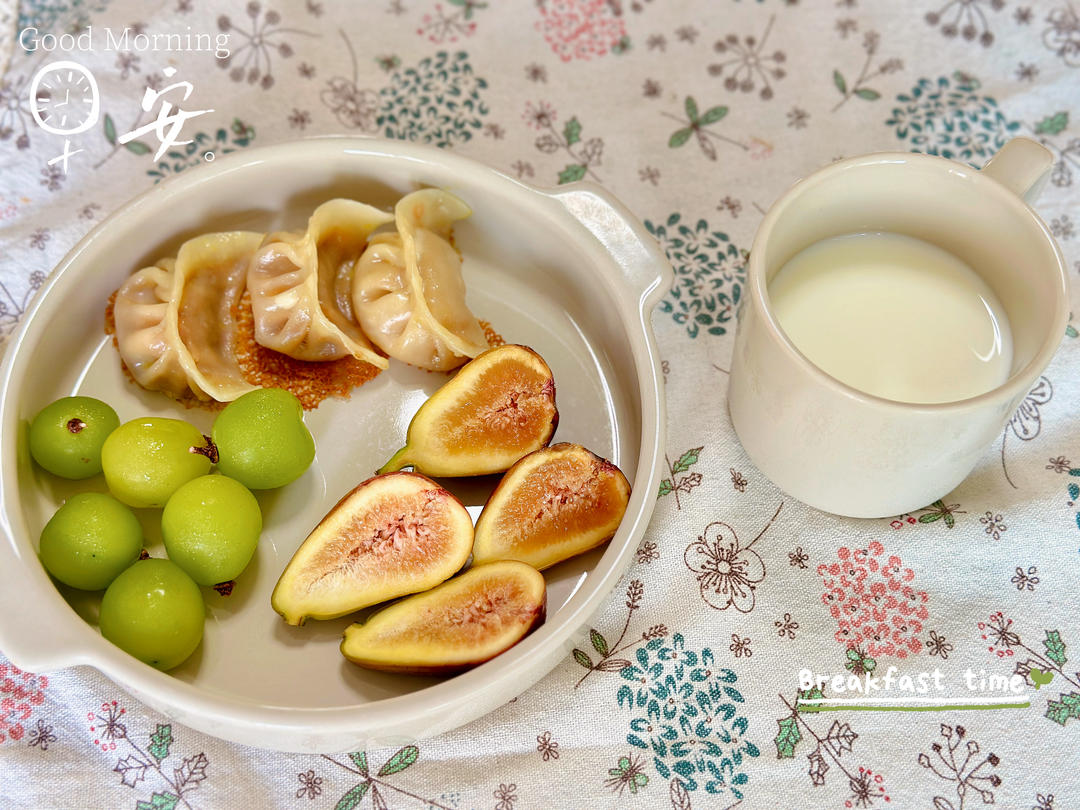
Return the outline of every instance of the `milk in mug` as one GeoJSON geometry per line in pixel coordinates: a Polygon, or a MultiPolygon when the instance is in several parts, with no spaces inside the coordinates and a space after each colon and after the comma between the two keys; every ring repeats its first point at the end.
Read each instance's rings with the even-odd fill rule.
{"type": "Polygon", "coordinates": [[[1008,379],[1012,358],[1012,343],[1007,315],[993,292],[983,279],[962,261],[939,247],[910,236],[882,231],[830,237],[807,247],[790,259],[767,284],[771,307],[778,324],[803,355],[828,374],[854,388],[887,399],[912,403],[941,403],[969,398],[993,389],[1008,379]]]}

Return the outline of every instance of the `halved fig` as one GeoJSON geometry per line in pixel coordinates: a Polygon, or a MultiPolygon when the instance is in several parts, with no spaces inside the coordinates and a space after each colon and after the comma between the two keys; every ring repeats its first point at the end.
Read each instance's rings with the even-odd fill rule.
{"type": "Polygon", "coordinates": [[[382,473],[410,466],[416,471],[439,477],[472,476],[503,472],[525,455],[548,444],[558,424],[554,381],[550,368],[536,352],[526,346],[507,344],[483,352],[461,368],[457,375],[432,395],[415,414],[408,428],[406,443],[378,472],[382,473]]]}
{"type": "Polygon", "coordinates": [[[513,646],[544,620],[546,606],[546,585],[543,577],[534,567],[518,562],[506,561],[475,567],[427,592],[409,597],[373,615],[364,623],[353,624],[345,630],[341,651],[347,659],[365,668],[417,674],[447,674],[464,670],[489,660],[513,646]]]}
{"type": "Polygon", "coordinates": [[[280,577],[271,597],[272,607],[291,625],[302,625],[307,618],[324,619],[335,618],[367,606],[428,589],[447,579],[463,567],[472,547],[473,528],[469,512],[452,494],[420,474],[402,472],[370,478],[351,491],[323,518],[298,549],[280,577]]]}
{"type": "Polygon", "coordinates": [[[473,551],[474,565],[497,560],[519,560],[541,570],[600,545],[614,535],[623,517],[630,496],[630,484],[617,466],[579,445],[560,443],[527,455],[510,468],[488,500],[476,524],[473,551]]]}

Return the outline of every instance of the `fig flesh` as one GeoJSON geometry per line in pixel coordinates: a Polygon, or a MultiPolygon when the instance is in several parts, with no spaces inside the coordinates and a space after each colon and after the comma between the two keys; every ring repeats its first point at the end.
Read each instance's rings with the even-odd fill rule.
{"type": "Polygon", "coordinates": [[[364,624],[356,623],[345,630],[341,651],[347,659],[365,668],[416,674],[449,674],[467,669],[489,660],[513,646],[544,620],[546,606],[546,586],[543,576],[531,566],[512,560],[474,567],[428,592],[409,597],[373,615],[364,624]]]}
{"type": "Polygon", "coordinates": [[[370,478],[351,491],[324,517],[298,549],[280,577],[271,597],[272,607],[291,625],[302,625],[307,618],[324,619],[335,618],[367,606],[432,588],[460,570],[470,554],[473,536],[472,521],[466,509],[452,494],[420,474],[402,472],[370,478]]]}
{"type": "Polygon", "coordinates": [[[381,473],[410,466],[418,472],[439,477],[475,476],[503,472],[525,455],[548,444],[558,424],[554,379],[549,367],[540,355],[525,346],[507,344],[483,352],[467,364],[421,406],[410,423],[405,446],[380,469],[381,473]]]}
{"type": "Polygon", "coordinates": [[[473,552],[474,565],[497,560],[519,560],[541,570],[604,543],[614,535],[624,515],[630,495],[630,484],[617,466],[579,445],[560,443],[527,455],[510,468],[488,500],[476,524],[473,552]]]}

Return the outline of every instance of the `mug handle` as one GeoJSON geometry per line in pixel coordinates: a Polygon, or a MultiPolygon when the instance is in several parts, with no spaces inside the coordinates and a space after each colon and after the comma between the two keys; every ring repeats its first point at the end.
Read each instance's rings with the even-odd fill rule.
{"type": "Polygon", "coordinates": [[[982,172],[996,180],[1025,201],[1029,205],[1033,204],[1046,186],[1054,160],[1053,154],[1041,144],[1031,139],[1023,137],[1016,137],[1005,144],[984,166],[982,172]]]}

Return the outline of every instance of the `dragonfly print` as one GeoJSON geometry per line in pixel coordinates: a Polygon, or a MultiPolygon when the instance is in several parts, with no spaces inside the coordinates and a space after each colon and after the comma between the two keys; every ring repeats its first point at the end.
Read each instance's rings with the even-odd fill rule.
{"type": "Polygon", "coordinates": [[[1040,435],[1042,424],[1040,407],[1050,402],[1053,395],[1053,388],[1049,378],[1042,376],[1021,403],[1017,410],[1004,428],[1001,445],[1001,461],[1003,472],[1007,481],[1014,489],[1018,488],[1009,475],[1006,462],[1006,442],[1011,431],[1020,441],[1030,441],[1040,435]]]}

